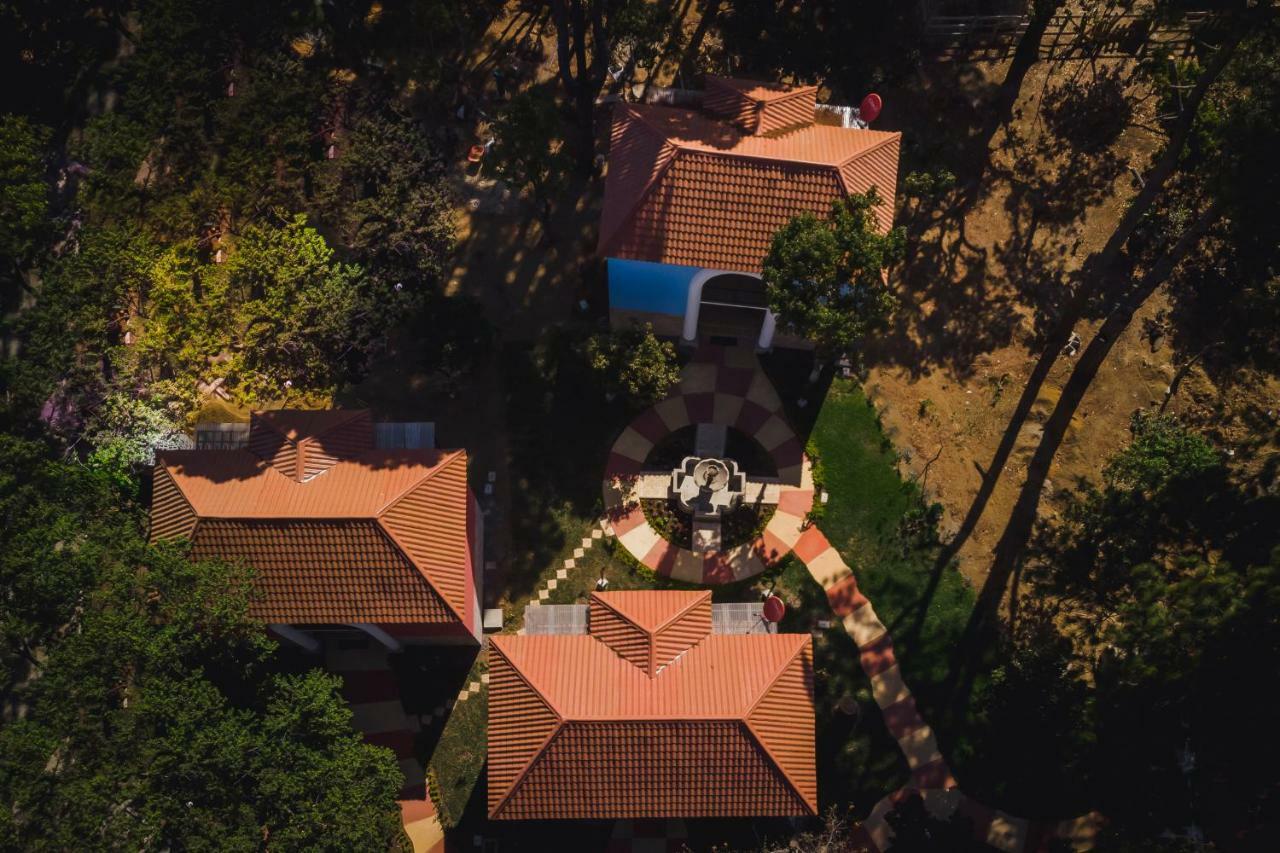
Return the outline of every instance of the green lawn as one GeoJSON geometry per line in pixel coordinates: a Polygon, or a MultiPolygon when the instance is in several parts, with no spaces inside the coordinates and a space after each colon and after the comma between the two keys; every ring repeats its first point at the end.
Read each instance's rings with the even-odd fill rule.
{"type": "MultiPolygon", "coordinates": [[[[905,515],[923,515],[918,488],[899,477],[894,450],[884,436],[877,415],[855,382],[839,379],[833,381],[819,410],[803,412],[811,419],[811,440],[818,451],[830,497],[819,525],[857,575],[859,584],[894,637],[900,663],[927,719],[937,727],[946,750],[949,734],[935,717],[941,717],[939,690],[947,672],[950,651],[966,624],[974,593],[955,570],[947,567],[935,577],[936,548],[930,535],[905,541],[899,527],[905,515]]],[[[862,816],[878,798],[906,781],[907,767],[881,719],[861,667],[857,649],[836,620],[815,639],[815,662],[818,678],[820,792],[823,804],[851,805],[862,816]],[[849,699],[856,700],[856,713],[851,715],[849,699]]],[[[825,596],[798,563],[784,571],[780,585],[792,606],[785,628],[807,631],[816,620],[830,616],[825,596]]],[[[802,383],[807,372],[800,362],[788,371],[802,383]]],[[[782,390],[784,401],[798,395],[782,390]]]]}
{"type": "MultiPolygon", "coordinates": [[[[443,730],[438,733],[428,730],[422,736],[427,739],[438,737],[431,752],[427,767],[429,790],[443,826],[447,828],[457,824],[466,808],[485,765],[487,724],[487,687],[483,687],[480,692],[455,705],[446,716],[443,730]]],[[[482,655],[476,661],[464,684],[479,678],[488,668],[482,655]]]]}

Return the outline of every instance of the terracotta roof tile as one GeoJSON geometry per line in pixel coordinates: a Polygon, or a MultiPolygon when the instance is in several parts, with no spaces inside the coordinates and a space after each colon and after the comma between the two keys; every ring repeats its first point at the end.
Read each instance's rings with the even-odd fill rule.
{"type": "Polygon", "coordinates": [[[561,726],[515,788],[490,814],[494,819],[598,819],[807,815],[814,811],[763,752],[745,725],[732,721],[686,721],[570,722],[561,726]]]}
{"type": "Polygon", "coordinates": [[[815,813],[817,800],[813,748],[814,726],[811,642],[807,635],[707,635],[698,624],[705,593],[628,593],[624,608],[658,637],[675,628],[681,653],[652,673],[596,636],[601,615],[643,631],[597,597],[592,601],[591,634],[572,636],[496,636],[492,640],[489,724],[489,805],[492,818],[600,818],[815,813]],[[680,597],[693,603],[681,609],[680,597]]]}
{"type": "Polygon", "coordinates": [[[335,521],[203,519],[197,524],[191,541],[193,559],[217,558],[243,561],[255,569],[255,588],[262,597],[250,607],[252,615],[265,621],[291,624],[364,622],[384,624],[407,623],[443,623],[455,620],[452,612],[434,589],[374,521],[339,520],[335,521]]]}
{"type": "Polygon", "coordinates": [[[758,273],[774,232],[794,214],[807,211],[825,219],[834,200],[876,185],[885,203],[877,214],[882,231],[891,227],[901,134],[812,124],[765,135],[749,135],[731,124],[692,110],[655,106],[619,105],[615,112],[612,139],[623,143],[610,151],[598,252],[604,256],[758,273]]]}
{"type": "MultiPolygon", "coordinates": [[[[158,455],[152,516],[152,539],[190,536],[198,555],[244,559],[258,570],[266,601],[259,615],[272,621],[425,623],[470,622],[471,612],[470,504],[464,451],[368,449],[364,439],[370,423],[365,412],[353,417],[295,417],[291,414],[271,413],[284,432],[299,438],[308,467],[321,469],[302,479],[280,470],[278,455],[266,461],[245,450],[166,451],[158,455]]],[[[260,447],[270,454],[280,443],[260,442],[260,447]]],[[[259,429],[259,435],[273,434],[275,429],[259,429]]]]}
{"type": "Polygon", "coordinates": [[[703,107],[707,112],[726,118],[752,134],[764,134],[790,127],[814,124],[817,86],[794,86],[707,75],[703,107]]]}
{"type": "Polygon", "coordinates": [[[590,632],[624,659],[642,669],[651,677],[656,676],[660,670],[712,632],[711,596],[709,591],[698,592],[676,591],[625,591],[608,593],[593,593],[590,602],[590,632]]]}

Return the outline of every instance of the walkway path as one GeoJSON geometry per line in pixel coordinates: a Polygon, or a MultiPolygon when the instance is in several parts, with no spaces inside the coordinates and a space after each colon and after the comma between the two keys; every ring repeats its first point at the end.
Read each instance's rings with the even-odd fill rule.
{"type": "MultiPolygon", "coordinates": [[[[326,648],[325,670],[343,678],[342,694],[353,714],[353,726],[362,733],[366,742],[391,749],[397,758],[406,782],[399,799],[404,827],[416,853],[428,853],[442,848],[444,833],[426,786],[424,769],[415,755],[415,741],[422,728],[420,717],[404,713],[398,680],[390,667],[386,650],[374,643],[365,648],[351,649],[326,648]]],[[[439,723],[456,704],[480,693],[488,682],[487,673],[463,686],[457,696],[434,709],[429,716],[432,723],[439,723]]]]}
{"type": "Polygon", "coordinates": [[[972,820],[977,839],[1008,853],[1031,853],[1048,849],[1051,840],[1062,839],[1076,849],[1090,849],[1103,820],[1097,812],[1062,822],[1032,822],[983,805],[960,792],[930,728],[921,717],[895,657],[892,640],[866,596],[861,593],[851,570],[819,529],[811,526],[801,535],[793,550],[825,592],[833,612],[842,619],[844,628],[860,650],[861,666],[870,680],[876,702],[910,769],[911,777],[906,787],[881,799],[861,825],[862,842],[875,851],[886,851],[891,845],[892,831],[885,817],[904,799],[917,792],[932,815],[943,820],[959,813],[972,820]]]}
{"type": "Polygon", "coordinates": [[[1103,819],[1096,813],[1061,822],[1035,822],[984,806],[961,792],[939,748],[934,733],[920,715],[896,659],[892,640],[867,597],[860,592],[853,572],[819,529],[805,523],[815,495],[810,468],[801,443],[783,416],[780,398],[752,352],[712,347],[700,351],[685,369],[677,393],[638,416],[612,445],[604,487],[607,523],[630,554],[662,575],[693,583],[716,584],[750,577],[792,550],[825,591],[830,606],[859,650],[861,666],[871,682],[874,698],[910,769],[909,784],[879,800],[859,829],[861,842],[873,851],[888,851],[894,837],[886,816],[907,797],[918,793],[932,816],[945,820],[958,813],[971,819],[977,839],[1007,853],[1038,853],[1058,839],[1077,849],[1091,848],[1103,819]],[[698,422],[729,425],[755,438],[774,457],[782,483],[777,511],[759,540],[722,553],[701,555],[667,542],[648,523],[631,490],[651,449],[671,432],[698,422]]]}
{"type": "Polygon", "coordinates": [[[616,440],[610,452],[603,488],[605,509],[613,535],[638,560],[662,576],[696,584],[719,584],[752,577],[789,553],[801,534],[815,495],[811,472],[802,444],[783,415],[781,400],[750,350],[709,347],[700,351],[684,369],[677,393],[638,415],[616,440]],[[723,551],[699,553],[672,544],[652,528],[632,490],[652,447],[672,432],[699,423],[713,423],[734,428],[756,440],[772,457],[780,480],[777,509],[758,539],[723,551]]]}

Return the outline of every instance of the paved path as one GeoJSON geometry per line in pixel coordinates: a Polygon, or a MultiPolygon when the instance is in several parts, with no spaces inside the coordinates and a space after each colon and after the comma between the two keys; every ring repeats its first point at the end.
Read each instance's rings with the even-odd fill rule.
{"type": "MultiPolygon", "coordinates": [[[[363,734],[366,742],[387,747],[396,754],[405,782],[399,799],[404,827],[416,853],[443,850],[444,833],[426,786],[424,770],[415,755],[414,744],[422,726],[420,718],[405,713],[400,700],[400,686],[389,665],[386,649],[371,643],[367,648],[346,650],[330,648],[326,650],[325,670],[344,678],[343,696],[353,713],[355,728],[363,734]]],[[[452,698],[432,711],[431,722],[440,722],[456,704],[480,693],[489,681],[485,674],[463,687],[456,698],[452,698]]]]}
{"type": "Polygon", "coordinates": [[[817,527],[809,527],[795,544],[794,552],[825,591],[831,608],[859,649],[862,668],[870,680],[874,697],[888,728],[906,759],[911,775],[907,785],[879,801],[861,826],[862,842],[875,852],[891,848],[892,830],[885,818],[899,802],[917,792],[932,815],[944,820],[959,812],[972,820],[977,838],[1006,853],[1029,853],[1046,850],[1054,839],[1064,840],[1075,849],[1091,849],[1103,819],[1096,813],[1060,822],[1033,822],[984,806],[960,792],[930,728],[921,716],[896,660],[892,640],[867,597],[861,593],[851,570],[817,527]]]}
{"type": "Polygon", "coordinates": [[[783,416],[781,400],[751,351],[710,347],[700,351],[685,368],[676,393],[637,416],[612,445],[603,488],[607,519],[613,534],[634,557],[660,575],[695,584],[720,584],[752,577],[788,553],[799,538],[815,495],[811,470],[801,442],[783,416]],[[700,553],[671,544],[649,524],[633,491],[645,460],[655,444],[677,429],[701,423],[711,423],[732,427],[755,439],[773,458],[780,480],[777,509],[758,539],[723,551],[700,553]]]}

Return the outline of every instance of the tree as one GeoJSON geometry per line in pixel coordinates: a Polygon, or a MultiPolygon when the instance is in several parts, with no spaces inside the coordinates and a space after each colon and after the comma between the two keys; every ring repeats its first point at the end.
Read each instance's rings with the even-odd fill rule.
{"type": "Polygon", "coordinates": [[[45,181],[46,149],[49,138],[48,129],[30,123],[22,116],[0,115],[0,287],[0,306],[4,306],[13,299],[22,281],[23,273],[49,239],[51,230],[48,215],[49,188],[45,181]]]}
{"type": "MultiPolygon", "coordinates": [[[[1223,231],[1224,222],[1274,235],[1273,218],[1255,207],[1265,193],[1242,191],[1252,182],[1269,187],[1274,178],[1264,169],[1254,182],[1252,169],[1232,168],[1245,162],[1227,156],[1199,171],[1187,168],[1195,138],[1218,121],[1205,121],[1219,114],[1228,116],[1221,126],[1241,128],[1244,134],[1234,140],[1236,149],[1255,153],[1275,149],[1280,125],[1273,120],[1236,123],[1229,116],[1251,113],[1250,100],[1259,100],[1269,105],[1253,113],[1264,119],[1277,87],[1232,85],[1237,55],[1275,53],[1277,21],[1275,4],[1236,3],[1216,21],[1212,32],[1219,40],[1185,91],[1181,87],[1167,127],[1167,141],[1105,245],[1084,262],[1068,303],[1045,338],[1045,344],[1017,404],[1010,426],[987,471],[999,472],[1005,468],[1019,425],[1028,415],[1076,322],[1093,306],[1106,304],[1104,321],[1075,364],[1027,466],[1027,474],[1008,521],[994,549],[993,565],[957,654],[972,660],[974,644],[991,640],[995,619],[1008,582],[1023,558],[1037,515],[1045,480],[1078,406],[1110,351],[1141,305],[1210,239],[1223,231]],[[1203,182],[1201,178],[1232,174],[1231,179],[1203,182]]],[[[954,554],[978,519],[972,512],[943,556],[954,554]]],[[[965,666],[959,660],[953,671],[958,679],[965,666]]]]}
{"type": "Polygon", "coordinates": [[[418,125],[383,94],[361,92],[351,118],[351,131],[340,136],[336,158],[317,165],[317,192],[314,207],[320,221],[335,228],[339,241],[368,273],[372,285],[401,316],[411,295],[419,302],[444,278],[446,261],[454,245],[451,193],[446,183],[443,160],[418,125]]]}
{"type": "Polygon", "coordinates": [[[1128,587],[1127,571],[1134,565],[1169,556],[1165,550],[1201,547],[1221,530],[1214,531],[1215,518],[1223,514],[1220,504],[1230,489],[1219,453],[1201,436],[1173,418],[1139,411],[1132,417],[1133,442],[1113,456],[1104,467],[1102,488],[1088,486],[1070,497],[1060,525],[1045,532],[1034,574],[1050,573],[1059,593],[1110,605],[1114,596],[1128,587]]]}
{"type": "Polygon", "coordinates": [[[498,176],[519,190],[529,189],[536,213],[547,233],[550,227],[551,199],[564,182],[568,167],[568,157],[561,147],[560,121],[554,101],[549,95],[536,91],[528,91],[515,96],[504,108],[494,126],[496,142],[494,147],[495,169],[498,176]]]}
{"type": "Polygon", "coordinates": [[[886,282],[885,270],[904,256],[904,232],[899,228],[880,234],[873,210],[882,202],[874,186],[870,191],[833,202],[830,218],[825,220],[806,212],[795,216],[775,234],[762,268],[768,303],[782,325],[815,342],[821,358],[830,358],[848,350],[870,331],[882,326],[896,306],[896,299],[886,282]]]}
{"type": "Polygon", "coordinates": [[[159,256],[159,248],[135,229],[86,227],[69,250],[43,269],[35,304],[17,318],[15,325],[21,344],[20,356],[8,365],[13,375],[10,387],[17,409],[38,409],[58,389],[79,416],[101,401],[128,368],[124,340],[128,317],[139,310],[140,300],[148,291],[152,268],[159,256]]]}
{"type": "Polygon", "coordinates": [[[121,542],[138,523],[133,508],[106,478],[78,464],[58,459],[51,442],[23,438],[0,431],[0,602],[0,694],[7,693],[16,679],[37,663],[38,651],[48,645],[72,619],[86,589],[92,589],[121,542]]]}
{"type": "Polygon", "coordinates": [[[38,676],[20,692],[28,713],[0,731],[0,787],[5,803],[0,833],[4,847],[36,850],[95,848],[218,850],[231,849],[386,849],[400,834],[396,795],[403,781],[390,750],[365,744],[351,726],[351,714],[338,695],[339,679],[314,670],[303,674],[280,672],[262,625],[249,618],[251,573],[231,564],[189,561],[177,546],[151,547],[137,541],[117,551],[98,588],[88,591],[74,629],[48,648],[38,676]]]}
{"type": "Polygon", "coordinates": [[[661,401],[680,380],[676,349],[670,342],[660,341],[654,334],[651,325],[633,325],[621,330],[594,335],[585,342],[585,354],[589,365],[604,383],[610,394],[622,394],[634,406],[641,408],[661,401]]]}
{"type": "Polygon", "coordinates": [[[371,341],[353,338],[351,332],[370,307],[361,268],[338,262],[322,236],[300,214],[279,224],[247,226],[223,264],[202,262],[193,240],[175,245],[153,266],[132,352],[142,377],[175,398],[191,399],[198,381],[225,378],[226,388],[245,404],[296,394],[329,393],[335,387],[350,358],[364,354],[371,341]]]}
{"type": "Polygon", "coordinates": [[[122,493],[136,493],[140,470],[154,465],[156,450],[188,448],[191,443],[170,411],[148,399],[116,392],[109,395],[91,415],[86,428],[86,437],[91,448],[87,460],[88,466],[111,479],[122,493]]]}
{"type": "Polygon", "coordinates": [[[577,136],[573,146],[581,171],[592,170],[595,150],[595,103],[606,82],[615,46],[621,46],[629,53],[625,65],[629,69],[634,62],[654,57],[654,45],[665,33],[670,13],[659,5],[642,0],[551,0],[550,5],[555,26],[558,70],[565,91],[576,111],[577,136]]]}
{"type": "Polygon", "coordinates": [[[1130,596],[1100,628],[1103,650],[1095,666],[1100,753],[1106,762],[1099,775],[1108,812],[1135,837],[1200,834],[1222,849],[1265,849],[1279,827],[1269,801],[1274,795],[1272,767],[1280,755],[1273,738],[1259,737],[1273,715],[1267,702],[1233,701],[1237,685],[1248,683],[1260,673],[1274,673],[1280,651],[1280,555],[1278,548],[1266,564],[1239,568],[1191,557],[1172,568],[1150,564],[1134,567],[1130,596]],[[1141,767],[1144,783],[1138,791],[1122,778],[1141,767]]]}

